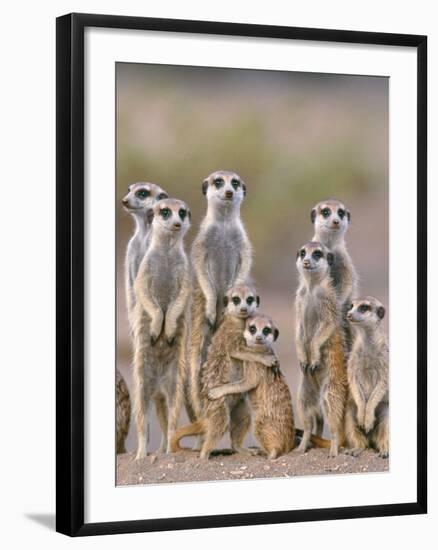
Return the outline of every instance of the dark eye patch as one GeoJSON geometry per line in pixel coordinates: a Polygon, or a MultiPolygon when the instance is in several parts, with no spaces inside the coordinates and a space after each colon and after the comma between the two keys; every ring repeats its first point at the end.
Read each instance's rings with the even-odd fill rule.
{"type": "Polygon", "coordinates": [[[337,212],[340,219],[342,220],[345,216],[345,210],[340,208],[337,212]]]}
{"type": "Polygon", "coordinates": [[[301,249],[299,253],[300,257],[303,258],[305,257],[306,253],[305,249],[301,249]]]}
{"type": "Polygon", "coordinates": [[[329,208],[325,208],[321,210],[321,213],[324,218],[328,218],[330,215],[331,214],[331,210],[329,208]]]}
{"type": "Polygon", "coordinates": [[[157,196],[157,200],[162,200],[168,198],[168,197],[167,193],[161,192],[163,193],[161,193],[157,196]]]}
{"type": "Polygon", "coordinates": [[[240,304],[241,300],[240,297],[236,296],[232,298],[232,301],[234,305],[236,305],[240,304]]]}
{"type": "Polygon", "coordinates": [[[179,211],[179,215],[182,221],[184,221],[184,219],[185,219],[187,215],[187,211],[183,208],[182,207],[179,211]]]}
{"type": "Polygon", "coordinates": [[[371,309],[369,305],[365,304],[361,304],[358,309],[359,312],[364,313],[370,310],[371,309]]]}
{"type": "Polygon", "coordinates": [[[214,180],[214,184],[217,189],[218,189],[224,185],[224,180],[221,178],[217,178],[214,180]]]}
{"type": "Polygon", "coordinates": [[[256,299],[252,296],[249,296],[246,301],[248,305],[251,305],[255,300],[256,299]]]}
{"type": "Polygon", "coordinates": [[[148,197],[149,195],[150,197],[150,191],[146,189],[141,189],[135,192],[136,196],[143,199],[148,197]]]}
{"type": "Polygon", "coordinates": [[[168,208],[163,208],[161,209],[160,210],[160,214],[164,219],[168,219],[169,218],[171,214],[171,210],[168,208]]]}
{"type": "Polygon", "coordinates": [[[240,185],[240,181],[236,179],[232,179],[231,183],[232,187],[236,190],[238,189],[240,185]]]}
{"type": "Polygon", "coordinates": [[[252,325],[249,327],[249,331],[251,334],[255,334],[257,330],[255,325],[252,325]]]}
{"type": "Polygon", "coordinates": [[[264,327],[263,332],[264,335],[266,336],[272,333],[272,329],[269,327],[264,327]]]}
{"type": "Polygon", "coordinates": [[[323,257],[323,255],[322,251],[318,250],[316,250],[312,253],[312,257],[315,259],[319,259],[323,257]]]}

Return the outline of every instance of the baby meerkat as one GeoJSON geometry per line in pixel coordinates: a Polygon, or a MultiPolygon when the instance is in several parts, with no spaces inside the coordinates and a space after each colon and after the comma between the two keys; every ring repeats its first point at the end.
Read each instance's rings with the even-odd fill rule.
{"type": "Polygon", "coordinates": [[[358,281],[358,277],[353,263],[346,247],[345,238],[351,219],[351,215],[349,211],[342,202],[334,199],[319,202],[311,211],[311,220],[314,225],[315,233],[312,241],[321,242],[330,252],[333,256],[333,261],[330,267],[330,271],[334,287],[338,295],[342,311],[342,317],[347,347],[350,347],[350,340],[349,327],[346,321],[346,314],[351,301],[356,296],[358,281]]]}
{"type": "MultiPolygon", "coordinates": [[[[275,458],[292,450],[295,445],[295,431],[290,391],[283,377],[258,362],[244,362],[242,380],[210,389],[208,395],[210,399],[217,400],[225,396],[249,392],[248,395],[253,415],[253,424],[254,434],[262,448],[269,458],[275,458]]],[[[271,319],[265,315],[257,314],[247,320],[243,337],[248,348],[265,352],[272,350],[273,342],[277,340],[279,332],[271,319]]]]}
{"type": "Polygon", "coordinates": [[[190,403],[188,409],[191,420],[198,418],[202,411],[200,392],[200,369],[206,358],[213,331],[223,310],[223,298],[227,290],[235,284],[245,283],[249,276],[252,260],[252,249],[240,216],[240,208],[246,194],[246,185],[237,173],[222,170],[213,173],[204,180],[201,190],[208,200],[207,212],[192,246],[191,257],[195,277],[191,317],[191,329],[189,347],[190,389],[190,403]]]}
{"type": "Polygon", "coordinates": [[[381,326],[381,321],[385,315],[385,309],[379,300],[370,296],[353,300],[347,318],[353,329],[353,343],[347,366],[349,388],[345,424],[347,445],[351,448],[347,452],[357,457],[366,447],[374,447],[381,457],[388,457],[389,451],[389,407],[388,362],[389,353],[387,338],[381,326]]]}
{"type": "MultiPolygon", "coordinates": [[[[295,430],[293,410],[290,391],[281,373],[274,368],[268,368],[258,363],[245,361],[242,380],[213,388],[207,393],[210,399],[219,399],[224,396],[248,392],[253,418],[254,434],[267,456],[273,459],[294,449],[295,445],[295,435],[303,436],[303,430],[295,430]]],[[[250,348],[268,351],[272,349],[273,342],[277,340],[279,333],[271,318],[265,315],[257,314],[247,320],[244,335],[246,345],[250,348]]],[[[312,434],[311,440],[314,445],[321,447],[330,447],[330,442],[312,434]]]]}
{"type": "Polygon", "coordinates": [[[131,410],[131,406],[129,392],[126,383],[118,369],[116,369],[116,450],[117,454],[124,453],[126,452],[125,445],[125,441],[129,431],[131,410]]]}
{"type": "Polygon", "coordinates": [[[135,301],[134,284],[138,269],[146,251],[147,245],[147,239],[150,229],[150,225],[146,215],[148,210],[158,201],[169,196],[162,188],[155,184],[146,182],[138,182],[129,185],[128,192],[122,200],[122,204],[124,208],[133,218],[135,222],[135,231],[128,244],[126,252],[125,263],[125,286],[126,300],[128,312],[128,318],[130,322],[135,301]]]}
{"type": "Polygon", "coordinates": [[[242,377],[243,361],[255,361],[268,367],[273,367],[277,365],[277,359],[273,351],[248,347],[245,343],[243,335],[246,319],[255,313],[259,300],[252,288],[246,285],[236,285],[228,291],[224,299],[225,311],[222,319],[209,347],[208,358],[202,368],[201,391],[202,413],[197,421],[176,431],[172,443],[172,451],[180,450],[179,442],[181,438],[191,435],[203,435],[200,458],[208,458],[214,447],[229,428],[232,447],[236,452],[251,452],[243,447],[243,442],[250,425],[250,412],[244,396],[233,396],[213,401],[209,399],[208,394],[211,389],[242,377]]]}
{"type": "Polygon", "coordinates": [[[305,452],[309,446],[311,433],[314,428],[318,436],[322,435],[324,419],[327,421],[331,434],[330,456],[337,456],[339,447],[343,441],[343,427],[347,385],[342,324],[338,304],[338,300],[330,273],[330,267],[333,261],[333,256],[321,242],[309,242],[298,250],[296,263],[300,277],[300,281],[296,296],[296,349],[301,368],[301,377],[298,392],[298,411],[305,430],[298,451],[305,452]]]}
{"type": "Polygon", "coordinates": [[[170,439],[176,427],[183,396],[183,385],[185,374],[185,343],[186,315],[189,307],[190,287],[189,263],[184,249],[183,238],[190,226],[190,210],[184,202],[176,199],[161,199],[148,213],[151,230],[147,251],[142,261],[134,284],[136,299],[133,316],[134,354],[134,416],[136,424],[138,443],[137,458],[142,458],[147,455],[148,426],[148,415],[151,399],[155,400],[158,418],[163,434],[160,451],[169,451],[170,439]]]}

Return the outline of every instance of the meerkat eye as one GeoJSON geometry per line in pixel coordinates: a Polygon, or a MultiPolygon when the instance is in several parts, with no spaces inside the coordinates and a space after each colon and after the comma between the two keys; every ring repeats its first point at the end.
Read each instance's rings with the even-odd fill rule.
{"type": "Polygon", "coordinates": [[[314,259],[318,259],[317,260],[323,257],[323,253],[319,250],[315,250],[312,255],[314,259]]]}
{"type": "Polygon", "coordinates": [[[232,187],[236,190],[238,189],[240,185],[240,181],[235,179],[234,178],[231,182],[232,187]]]}
{"type": "Polygon", "coordinates": [[[306,253],[305,249],[302,249],[300,252],[300,257],[303,258],[305,257],[306,253]]]}
{"type": "Polygon", "coordinates": [[[256,299],[252,296],[251,296],[246,299],[248,300],[246,300],[248,305],[251,305],[255,300],[256,299]]]}
{"type": "Polygon", "coordinates": [[[264,327],[263,332],[264,335],[267,336],[272,333],[272,329],[269,327],[264,327]]]}
{"type": "Polygon", "coordinates": [[[345,210],[340,208],[337,213],[338,213],[339,218],[342,220],[345,216],[345,210]]]}
{"type": "Polygon", "coordinates": [[[214,180],[214,184],[217,189],[221,188],[223,186],[224,182],[225,181],[221,178],[217,178],[214,180]]]}
{"type": "Polygon", "coordinates": [[[358,309],[360,311],[358,312],[364,313],[370,310],[370,306],[365,304],[361,304],[363,305],[360,305],[358,309]]]}
{"type": "Polygon", "coordinates": [[[150,191],[146,189],[141,189],[136,192],[136,196],[142,199],[146,198],[150,196],[150,191]]]}
{"type": "Polygon", "coordinates": [[[179,215],[182,221],[184,221],[185,218],[187,214],[187,211],[185,209],[181,208],[179,211],[179,215]]]}
{"type": "Polygon", "coordinates": [[[161,193],[157,196],[157,200],[162,200],[168,198],[169,198],[167,194],[163,192],[161,193]]]}
{"type": "Polygon", "coordinates": [[[168,208],[163,208],[161,209],[160,210],[160,215],[165,219],[169,218],[170,214],[171,214],[171,210],[168,208]]]}
{"type": "Polygon", "coordinates": [[[257,330],[255,325],[252,325],[249,327],[249,331],[251,334],[255,334],[257,330]]]}
{"type": "Polygon", "coordinates": [[[240,304],[241,300],[239,297],[236,296],[232,298],[232,301],[234,305],[236,305],[240,304]]]}
{"type": "Polygon", "coordinates": [[[328,218],[330,215],[331,214],[331,210],[329,208],[325,208],[321,210],[321,213],[324,218],[328,218]]]}

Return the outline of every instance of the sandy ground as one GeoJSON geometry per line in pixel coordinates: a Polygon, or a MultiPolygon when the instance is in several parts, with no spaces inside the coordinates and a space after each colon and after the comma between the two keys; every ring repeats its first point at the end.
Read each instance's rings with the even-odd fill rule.
{"type": "Polygon", "coordinates": [[[294,476],[378,472],[389,471],[389,460],[380,458],[371,450],[365,452],[359,457],[355,458],[342,453],[337,458],[328,458],[326,449],[312,449],[304,455],[294,452],[282,456],[275,460],[270,460],[260,456],[249,457],[238,454],[226,454],[229,450],[224,450],[224,454],[218,454],[207,460],[200,460],[197,453],[190,451],[185,451],[170,455],[161,455],[153,454],[142,460],[135,461],[133,452],[117,456],[117,485],[155,484],[161,483],[248,479],[283,477],[289,478],[294,476]]]}

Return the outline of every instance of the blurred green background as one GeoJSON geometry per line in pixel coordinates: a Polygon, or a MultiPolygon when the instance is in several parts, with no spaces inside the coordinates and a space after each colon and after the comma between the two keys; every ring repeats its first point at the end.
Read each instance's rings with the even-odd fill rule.
{"type": "MultiPolygon", "coordinates": [[[[214,170],[226,169],[238,172],[247,184],[248,193],[240,211],[254,249],[253,274],[262,300],[261,309],[277,320],[281,332],[277,348],[294,400],[297,386],[297,369],[294,346],[294,294],[297,284],[295,257],[297,248],[313,236],[309,213],[314,203],[331,196],[346,202],[352,214],[352,221],[347,238],[348,246],[360,276],[360,292],[375,295],[388,304],[388,78],[376,77],[134,64],[118,63],[117,70],[117,258],[118,366],[130,385],[130,347],[124,295],[123,264],[126,246],[133,229],[133,222],[120,205],[130,183],[143,180],[157,183],[171,195],[186,200],[192,211],[192,226],[186,240],[188,251],[205,211],[205,198],[201,192],[201,181],[214,170]]],[[[159,443],[157,421],[153,416],[150,450],[155,450],[159,443]]],[[[136,447],[132,425],[127,445],[130,451],[136,447]]]]}

